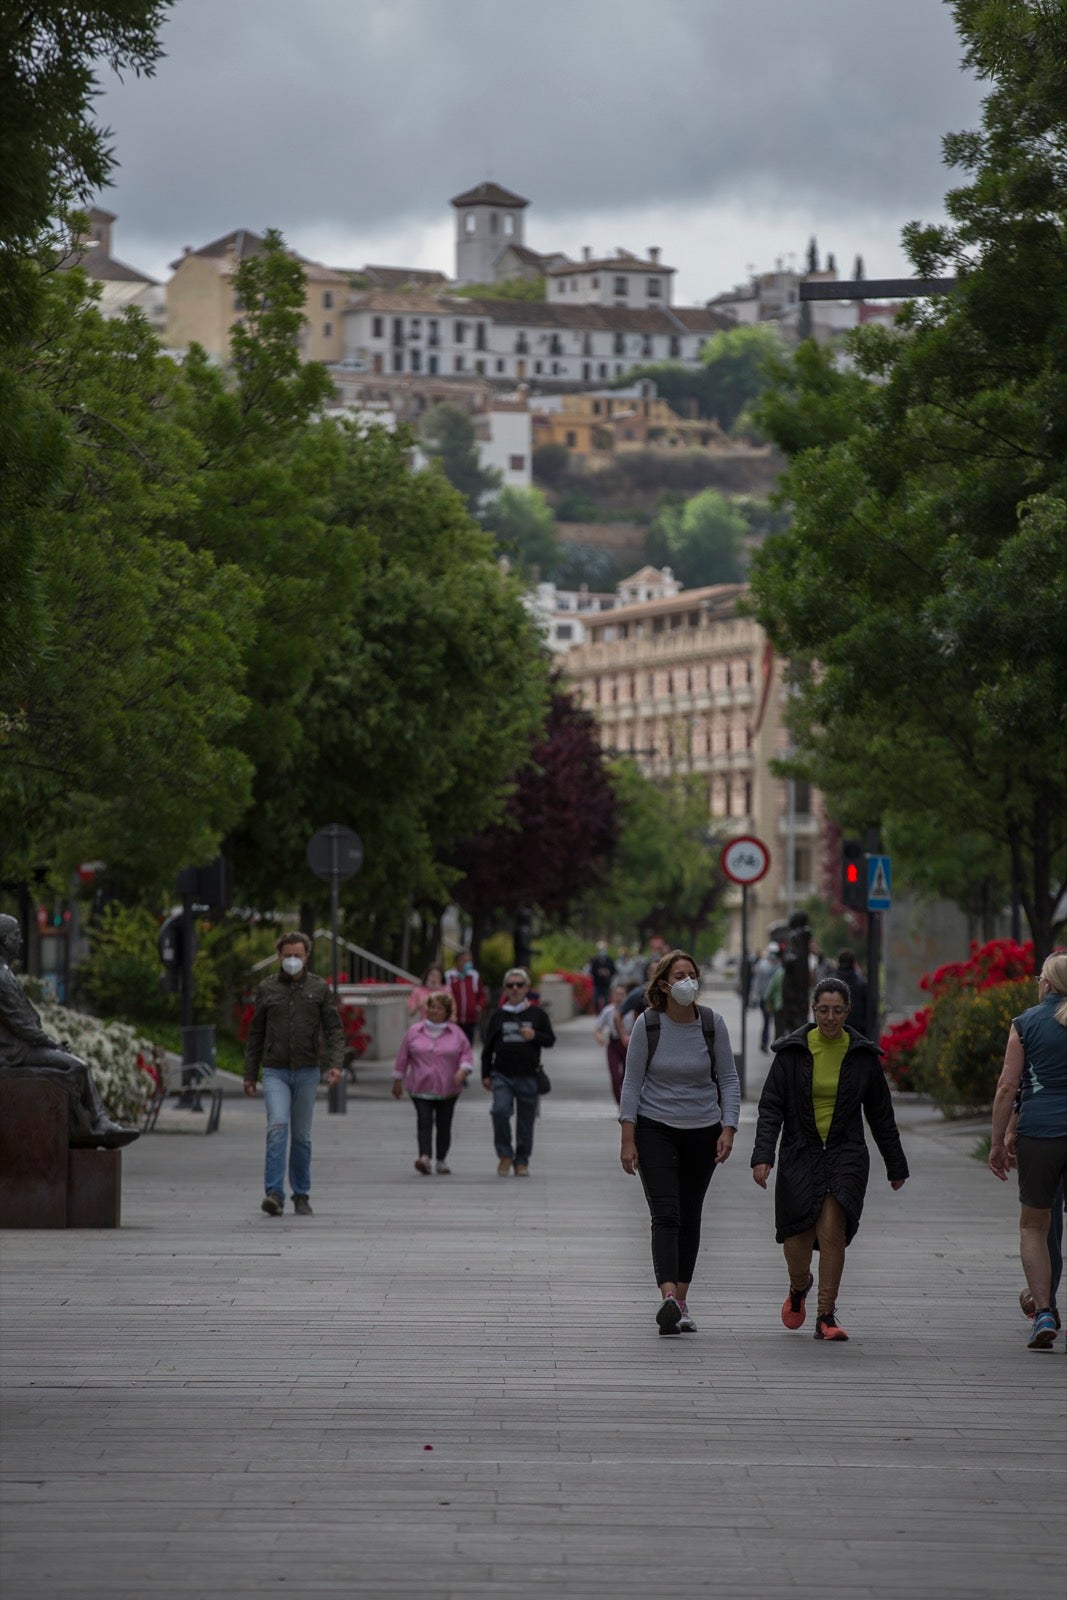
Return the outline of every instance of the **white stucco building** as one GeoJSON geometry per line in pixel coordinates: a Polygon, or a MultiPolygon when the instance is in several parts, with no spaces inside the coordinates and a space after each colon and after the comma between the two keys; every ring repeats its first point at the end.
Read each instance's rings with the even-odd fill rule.
{"type": "Polygon", "coordinates": [[[570,305],[587,304],[636,308],[670,306],[672,294],[672,279],[676,269],[661,264],[659,247],[651,247],[645,260],[621,248],[611,257],[594,259],[590,247],[584,247],[582,261],[559,263],[547,271],[547,295],[550,302],[570,305]]]}

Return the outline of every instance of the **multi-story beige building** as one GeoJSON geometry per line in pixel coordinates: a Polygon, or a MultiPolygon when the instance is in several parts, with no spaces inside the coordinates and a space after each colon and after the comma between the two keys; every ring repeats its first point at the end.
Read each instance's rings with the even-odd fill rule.
{"type": "MultiPolygon", "coordinates": [[[[265,239],[251,230],[239,229],[196,250],[187,247],[181,258],[172,264],[174,274],[167,286],[166,345],[181,350],[196,342],[222,363],[229,359],[231,327],[241,319],[242,306],[232,280],[240,262],[263,251],[265,239]]],[[[307,320],[301,332],[300,343],[303,359],[333,364],[344,354],[344,326],[341,313],[350,293],[350,276],[347,271],[322,265],[293,254],[305,270],[306,284],[304,311],[307,320]]]]}
{"type": "MultiPolygon", "coordinates": [[[[599,723],[603,748],[615,754],[632,756],[647,777],[664,779],[682,773],[699,775],[707,790],[709,830],[720,838],[752,833],[768,847],[771,865],[767,877],[750,891],[750,945],[766,943],[767,929],[817,890],[823,814],[821,798],[804,784],[780,779],[771,770],[771,762],[790,747],[782,713],[788,691],[782,665],[758,622],[737,613],[745,585],[729,584],[670,593],[660,574],[650,567],[627,581],[627,587],[653,597],[585,619],[585,640],[560,659],[564,672],[599,723]]],[[[732,947],[737,948],[740,893],[733,894],[732,947]]]]}

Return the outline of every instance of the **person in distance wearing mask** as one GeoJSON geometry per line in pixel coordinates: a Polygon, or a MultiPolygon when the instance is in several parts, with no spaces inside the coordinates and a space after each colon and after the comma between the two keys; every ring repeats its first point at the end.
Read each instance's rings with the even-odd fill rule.
{"type": "Polygon", "coordinates": [[[282,971],[267,978],[258,988],[246,1045],[244,1095],[254,1097],[261,1065],[267,1119],[264,1212],[275,1217],[284,1211],[287,1144],[290,1187],[296,1215],[311,1216],[311,1128],[319,1080],[319,1043],[325,1038],[329,1084],[340,1082],[344,1048],[344,1034],[336,997],[327,981],[307,969],[312,941],[300,931],[283,935],[276,944],[282,971]]]}
{"type": "Polygon", "coordinates": [[[640,1176],[651,1215],[653,1268],[661,1297],[655,1320],[662,1335],[697,1331],[686,1301],[698,1254],[704,1198],[716,1166],[726,1161],[731,1153],[740,1113],[740,1086],[726,1023],[715,1011],[698,1005],[699,970],[691,955],[672,949],[657,960],[648,981],[646,1010],[635,1023],[628,1046],[619,1115],[623,1171],[640,1176]]]}

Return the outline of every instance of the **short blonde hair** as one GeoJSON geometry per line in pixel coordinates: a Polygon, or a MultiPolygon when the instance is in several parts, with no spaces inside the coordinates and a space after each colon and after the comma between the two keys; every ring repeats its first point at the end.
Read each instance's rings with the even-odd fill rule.
{"type": "Polygon", "coordinates": [[[452,1020],[455,1010],[454,1000],[450,992],[443,990],[434,990],[427,995],[425,1003],[427,1007],[431,1001],[439,1001],[444,1005],[445,1009],[446,1020],[452,1020]]]}
{"type": "Polygon", "coordinates": [[[1039,977],[1048,983],[1054,993],[1065,997],[1064,1001],[1056,1008],[1055,1015],[1057,1022],[1067,1027],[1067,952],[1060,951],[1049,955],[1043,964],[1039,977]]]}

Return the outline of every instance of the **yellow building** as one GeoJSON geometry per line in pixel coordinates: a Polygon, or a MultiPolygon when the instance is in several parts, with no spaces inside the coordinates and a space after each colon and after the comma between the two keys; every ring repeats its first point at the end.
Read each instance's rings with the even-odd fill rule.
{"type": "Polygon", "coordinates": [[[535,445],[559,443],[581,457],[631,449],[712,449],[730,443],[715,420],[682,418],[665,400],[655,395],[653,383],[643,379],[637,387],[641,392],[629,390],[567,394],[536,402],[533,414],[535,445]]]}
{"type": "MultiPolygon", "coordinates": [[[[785,917],[820,886],[820,840],[825,816],[820,796],[805,784],[783,780],[771,772],[771,761],[787,753],[789,741],[782,714],[787,692],[782,665],[759,623],[737,613],[746,585],[729,584],[669,593],[670,584],[661,584],[661,594],[585,619],[585,641],[561,657],[562,668],[587,710],[597,719],[604,750],[632,757],[647,777],[664,779],[680,773],[698,774],[706,787],[710,830],[718,837],[755,834],[770,850],[770,872],[750,893],[750,943],[766,943],[768,925],[785,917]]],[[[656,570],[648,568],[620,585],[620,592],[656,594],[656,570]]]]}
{"type": "MultiPolygon", "coordinates": [[[[174,274],[167,286],[166,345],[181,350],[196,341],[221,362],[229,359],[231,326],[240,319],[241,305],[233,284],[234,273],[242,261],[263,251],[265,240],[250,230],[240,229],[197,250],[187,247],[181,258],[172,264],[174,274]]],[[[307,281],[304,311],[307,321],[301,336],[301,352],[305,359],[334,364],[344,355],[343,307],[349,295],[349,274],[293,254],[303,267],[307,281]]]]}

